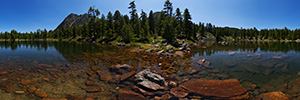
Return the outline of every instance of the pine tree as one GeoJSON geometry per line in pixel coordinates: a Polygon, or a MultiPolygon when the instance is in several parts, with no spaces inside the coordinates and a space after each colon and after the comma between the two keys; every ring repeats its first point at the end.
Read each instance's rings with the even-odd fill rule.
{"type": "Polygon", "coordinates": [[[171,43],[175,40],[174,29],[174,25],[173,27],[174,23],[174,22],[172,18],[168,16],[164,22],[163,28],[163,32],[162,37],[168,41],[170,43],[171,43]]]}
{"type": "Polygon", "coordinates": [[[154,19],[153,12],[151,9],[149,16],[149,20],[148,20],[150,32],[150,33],[153,38],[155,31],[155,24],[154,19]]]}
{"type": "Polygon", "coordinates": [[[176,24],[175,33],[177,36],[181,36],[182,30],[182,16],[181,12],[179,8],[178,9],[177,7],[175,16],[176,22],[175,21],[176,24]]]}
{"type": "Polygon", "coordinates": [[[117,9],[114,14],[114,27],[115,33],[119,35],[120,32],[122,27],[121,28],[121,24],[120,21],[122,17],[119,11],[117,9]]]}
{"type": "Polygon", "coordinates": [[[147,14],[143,11],[142,10],[141,16],[140,20],[141,19],[142,36],[141,40],[142,39],[144,41],[148,41],[149,43],[148,39],[149,35],[149,25],[147,17],[147,14]]]}
{"type": "Polygon", "coordinates": [[[110,38],[114,36],[114,32],[113,27],[114,29],[113,17],[111,12],[109,12],[107,16],[107,19],[108,23],[107,21],[108,27],[108,38],[110,38]]]}
{"type": "Polygon", "coordinates": [[[161,12],[159,18],[158,27],[159,25],[158,30],[158,36],[161,36],[163,34],[164,30],[163,27],[164,29],[163,25],[164,26],[165,15],[166,14],[161,12]]]}
{"type": "Polygon", "coordinates": [[[187,8],[186,8],[184,12],[183,27],[183,29],[186,39],[189,39],[191,35],[192,26],[191,25],[191,19],[192,19],[190,14],[187,8]]]}
{"type": "Polygon", "coordinates": [[[131,14],[131,23],[134,24],[135,22],[134,21],[139,17],[136,17],[136,10],[137,12],[136,8],[135,1],[133,1],[128,4],[131,5],[127,8],[131,10],[129,13],[131,14]]]}
{"type": "Polygon", "coordinates": [[[166,14],[166,15],[171,16],[172,16],[173,9],[172,2],[171,4],[170,0],[166,0],[164,6],[164,8],[163,9],[166,14]]]}

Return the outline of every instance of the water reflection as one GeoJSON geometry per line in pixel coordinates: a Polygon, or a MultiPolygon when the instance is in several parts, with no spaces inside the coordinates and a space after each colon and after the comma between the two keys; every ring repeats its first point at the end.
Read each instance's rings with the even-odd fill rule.
{"type": "MultiPolygon", "coordinates": [[[[287,90],[282,89],[284,84],[288,84],[287,82],[298,78],[300,69],[299,67],[300,63],[299,61],[300,57],[299,50],[300,52],[300,44],[291,42],[286,43],[276,42],[267,42],[263,43],[239,43],[227,45],[218,44],[197,46],[197,47],[192,48],[193,52],[192,60],[195,64],[191,66],[196,66],[199,59],[205,59],[211,62],[210,68],[217,70],[223,75],[228,76],[225,78],[238,78],[245,87],[248,83],[255,84],[265,90],[270,91],[287,90]]],[[[219,79],[224,79],[223,77],[219,79]]]]}
{"type": "Polygon", "coordinates": [[[298,53],[300,50],[300,44],[295,42],[259,42],[257,43],[236,43],[228,45],[220,44],[214,44],[198,46],[194,49],[193,50],[194,52],[199,53],[199,56],[208,56],[212,55],[216,53],[230,51],[237,51],[242,52],[255,53],[258,51],[266,52],[282,53],[286,53],[293,52],[298,53]],[[201,49],[197,49],[198,48],[203,48],[201,49]]]}

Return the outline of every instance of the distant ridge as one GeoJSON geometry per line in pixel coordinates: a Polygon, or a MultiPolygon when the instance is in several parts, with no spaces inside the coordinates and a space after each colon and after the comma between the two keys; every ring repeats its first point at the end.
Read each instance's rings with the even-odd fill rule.
{"type": "Polygon", "coordinates": [[[79,27],[79,26],[89,22],[91,19],[88,14],[79,15],[71,13],[72,14],[70,14],[64,19],[62,23],[60,23],[56,29],[55,30],[55,31],[59,29],[60,30],[70,27],[76,26],[79,27]]]}
{"type": "MultiPolygon", "coordinates": [[[[65,29],[69,27],[77,26],[78,27],[84,24],[89,22],[91,19],[91,17],[87,14],[86,13],[82,15],[79,15],[71,13],[71,14],[68,15],[57,27],[54,31],[65,29]]],[[[153,13],[153,14],[155,22],[159,20],[159,17],[161,12],[157,12],[153,13]]]]}

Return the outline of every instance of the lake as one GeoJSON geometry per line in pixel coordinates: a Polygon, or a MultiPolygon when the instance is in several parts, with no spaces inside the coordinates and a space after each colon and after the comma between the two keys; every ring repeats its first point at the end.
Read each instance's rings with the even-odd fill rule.
{"type": "MultiPolygon", "coordinates": [[[[110,45],[103,45],[91,43],[75,42],[24,41],[22,42],[0,42],[0,98],[9,100],[24,99],[31,99],[54,98],[61,99],[65,98],[70,99],[106,99],[111,100],[129,97],[137,97],[149,99],[176,99],[180,98],[191,99],[201,97],[197,93],[189,93],[187,89],[177,89],[177,88],[193,79],[218,80],[237,79],[242,86],[246,88],[250,96],[249,99],[254,99],[267,92],[280,91],[288,95],[292,98],[300,98],[300,60],[300,43],[288,42],[289,43],[277,42],[232,43],[228,44],[208,43],[203,43],[196,46],[191,46],[191,51],[183,54],[181,56],[173,54],[167,55],[159,55],[155,52],[146,52],[137,47],[121,47],[110,45]],[[144,89],[146,87],[140,87],[135,78],[135,74],[145,69],[148,69],[156,75],[161,75],[168,83],[173,82],[177,84],[174,87],[172,84],[156,91],[144,89]],[[122,65],[125,64],[130,68],[120,69],[117,68],[118,64],[122,65]],[[175,87],[176,93],[171,91],[175,87]]],[[[211,98],[212,96],[201,95],[202,98],[211,98]]]]}

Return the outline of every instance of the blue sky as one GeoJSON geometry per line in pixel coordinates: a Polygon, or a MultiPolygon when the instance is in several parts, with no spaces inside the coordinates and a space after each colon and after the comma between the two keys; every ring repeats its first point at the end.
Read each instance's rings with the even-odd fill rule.
{"type": "MultiPolygon", "coordinates": [[[[209,23],[222,27],[226,26],[240,28],[240,27],[247,28],[255,27],[259,29],[283,28],[285,27],[292,29],[300,28],[300,12],[299,7],[300,1],[296,0],[170,0],[173,4],[174,9],[179,8],[183,11],[186,7],[189,9],[192,16],[192,21],[196,23],[202,22],[209,23]]],[[[90,6],[94,6],[100,10],[100,12],[106,16],[109,11],[114,13],[117,9],[123,14],[128,14],[129,10],[127,9],[131,0],[0,0],[0,32],[9,31],[13,29],[22,32],[28,32],[46,28],[48,30],[54,30],[63,20],[67,16],[71,13],[80,14],[86,13],[90,6]]],[[[150,10],[157,11],[162,10],[165,0],[136,0],[137,9],[140,13],[142,8],[149,15],[150,10]]]]}

